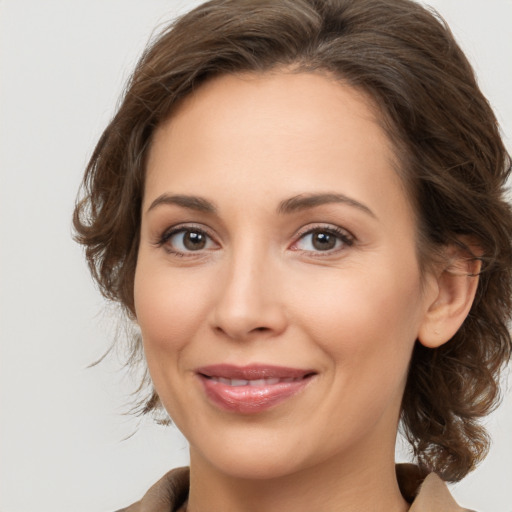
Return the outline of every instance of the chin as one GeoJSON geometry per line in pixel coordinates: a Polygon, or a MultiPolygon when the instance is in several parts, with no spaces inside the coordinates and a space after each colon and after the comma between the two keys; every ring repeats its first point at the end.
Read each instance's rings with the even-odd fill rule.
{"type": "Polygon", "coordinates": [[[229,455],[218,457],[210,463],[217,471],[230,477],[245,480],[274,480],[282,478],[306,468],[297,465],[296,461],[292,461],[289,456],[281,456],[261,450],[253,450],[250,455],[245,453],[233,452],[229,455]]]}
{"type": "Polygon", "coordinates": [[[252,480],[273,479],[280,478],[304,469],[304,465],[301,461],[300,455],[297,451],[298,443],[288,437],[287,439],[268,433],[262,433],[261,429],[249,436],[247,430],[243,432],[218,432],[209,439],[202,438],[200,444],[196,447],[192,438],[190,443],[191,463],[192,468],[197,462],[201,465],[206,464],[222,474],[235,478],[252,480]]]}

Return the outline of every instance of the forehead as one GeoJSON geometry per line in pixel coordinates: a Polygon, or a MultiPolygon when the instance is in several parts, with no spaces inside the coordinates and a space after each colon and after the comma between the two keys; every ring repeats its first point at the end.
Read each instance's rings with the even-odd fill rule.
{"type": "Polygon", "coordinates": [[[341,192],[361,196],[369,186],[377,191],[392,182],[394,195],[404,193],[396,169],[393,146],[381,126],[379,112],[367,95],[325,74],[308,73],[276,72],[261,74],[224,75],[206,82],[180,104],[171,117],[158,128],[154,136],[148,159],[145,203],[161,189],[172,188],[172,193],[188,193],[190,188],[214,192],[217,186],[242,187],[274,194],[283,185],[282,195],[290,195],[342,187],[341,192]]]}
{"type": "MultiPolygon", "coordinates": [[[[377,130],[367,130],[368,136],[378,130],[382,116],[380,110],[369,95],[343,82],[326,72],[309,73],[296,71],[275,70],[263,73],[254,72],[223,75],[210,79],[186,96],[176,107],[170,117],[159,126],[157,133],[170,126],[188,124],[197,134],[204,128],[203,135],[211,130],[212,126],[224,121],[223,133],[228,132],[231,125],[232,132],[238,133],[239,127],[243,125],[245,137],[264,138],[268,132],[268,124],[270,120],[276,129],[286,128],[290,137],[302,135],[314,139],[315,134],[323,135],[332,128],[340,127],[345,119],[353,125],[357,121],[373,124],[377,130]]],[[[272,142],[267,138],[267,144],[272,142]]]]}

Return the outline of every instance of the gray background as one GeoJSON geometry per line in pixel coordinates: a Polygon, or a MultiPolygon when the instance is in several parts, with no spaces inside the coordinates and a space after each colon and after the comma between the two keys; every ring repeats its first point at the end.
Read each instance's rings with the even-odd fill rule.
{"type": "MultiPolygon", "coordinates": [[[[163,0],[0,0],[0,401],[0,512],[96,512],[114,510],[135,500],[170,467],[187,463],[187,443],[174,428],[167,429],[123,415],[128,393],[134,389],[126,372],[118,372],[118,356],[92,369],[85,368],[105,351],[116,331],[115,312],[108,310],[91,282],[79,247],[72,242],[70,219],[81,174],[99,134],[111,115],[129,72],[155,27],[199,2],[163,0]]],[[[497,111],[510,151],[512,131],[512,58],[512,0],[437,0],[429,2],[445,17],[476,68],[483,89],[497,111]]],[[[512,512],[512,398],[509,390],[502,408],[487,420],[495,444],[485,463],[452,490],[460,503],[483,512],[512,512]]],[[[398,450],[399,459],[407,458],[403,449],[398,450]]]]}

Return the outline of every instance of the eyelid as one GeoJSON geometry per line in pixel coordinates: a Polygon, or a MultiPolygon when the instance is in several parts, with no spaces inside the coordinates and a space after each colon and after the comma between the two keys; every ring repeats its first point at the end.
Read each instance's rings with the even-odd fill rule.
{"type": "Polygon", "coordinates": [[[181,224],[174,225],[167,228],[159,235],[154,243],[158,247],[163,247],[170,254],[189,257],[192,256],[200,256],[207,252],[211,251],[213,249],[205,249],[194,251],[182,251],[166,247],[167,242],[176,234],[191,231],[195,231],[203,234],[218,247],[221,245],[216,241],[216,237],[212,235],[210,229],[201,224],[191,223],[179,223],[181,224]]]}
{"type": "MultiPolygon", "coordinates": [[[[339,238],[345,248],[353,245],[356,241],[356,237],[348,230],[339,226],[332,224],[318,223],[316,224],[309,224],[300,229],[295,236],[295,240],[289,249],[298,251],[302,249],[294,248],[298,243],[302,239],[307,235],[310,235],[316,232],[328,232],[339,238]]],[[[313,253],[317,256],[327,256],[344,249],[341,248],[323,251],[309,251],[301,250],[305,252],[313,253]]]]}
{"type": "MultiPolygon", "coordinates": [[[[180,223],[169,227],[159,234],[153,244],[159,247],[164,247],[167,252],[175,255],[191,257],[204,255],[205,252],[209,252],[221,247],[215,236],[212,234],[210,229],[202,224],[194,223],[180,223]],[[174,248],[165,247],[170,238],[179,233],[187,231],[196,231],[205,235],[210,241],[214,243],[217,247],[213,249],[202,249],[195,251],[181,251],[174,248]]],[[[297,232],[289,249],[296,251],[311,253],[318,257],[331,255],[353,245],[357,238],[348,230],[334,224],[324,223],[313,223],[303,227],[297,232]],[[304,236],[323,231],[329,233],[337,237],[341,241],[343,246],[341,248],[325,250],[326,251],[316,250],[306,250],[295,247],[304,236]]]]}

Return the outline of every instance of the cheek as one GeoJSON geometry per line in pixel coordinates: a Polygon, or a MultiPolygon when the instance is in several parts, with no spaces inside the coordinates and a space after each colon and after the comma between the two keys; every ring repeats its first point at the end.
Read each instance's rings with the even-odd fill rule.
{"type": "Polygon", "coordinates": [[[141,329],[147,358],[149,363],[153,355],[157,355],[163,352],[173,353],[182,350],[197,328],[204,313],[204,308],[207,298],[204,288],[198,288],[199,284],[188,276],[186,283],[182,283],[179,277],[167,269],[150,268],[143,259],[139,262],[136,270],[134,291],[137,320],[141,329]]]}
{"type": "Polygon", "coordinates": [[[394,273],[389,266],[388,272],[372,271],[367,267],[360,272],[355,268],[341,272],[338,280],[328,279],[316,281],[310,293],[302,295],[300,310],[297,315],[302,318],[312,338],[318,341],[331,356],[336,364],[346,365],[359,363],[363,366],[378,361],[379,367],[384,369],[395,364],[402,366],[407,365],[417,334],[422,312],[419,279],[419,274],[413,270],[407,272],[406,268],[394,273]]]}

